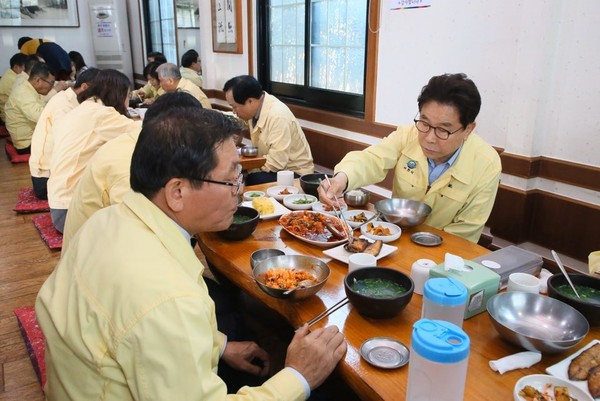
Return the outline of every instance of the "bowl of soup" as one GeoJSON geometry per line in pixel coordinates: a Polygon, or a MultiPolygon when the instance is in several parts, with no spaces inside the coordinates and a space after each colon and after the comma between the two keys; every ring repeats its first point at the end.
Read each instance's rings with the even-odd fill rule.
{"type": "Polygon", "coordinates": [[[367,267],[352,271],[344,278],[344,286],[347,298],[356,310],[362,315],[370,318],[383,319],[395,317],[407,306],[411,299],[414,291],[414,284],[411,278],[402,272],[394,269],[383,267],[367,267]]]}
{"type": "Polygon", "coordinates": [[[259,212],[254,208],[242,206],[238,206],[237,210],[233,217],[231,225],[225,230],[217,232],[218,235],[224,239],[229,240],[243,240],[252,234],[256,228],[259,221],[259,212]]]}
{"type": "Polygon", "coordinates": [[[573,290],[569,285],[564,275],[561,273],[552,275],[547,281],[548,287],[548,295],[568,304],[576,309],[585,316],[591,326],[600,326],[600,279],[589,275],[577,273],[569,274],[569,277],[574,285],[580,298],[576,296],[573,290]]]}

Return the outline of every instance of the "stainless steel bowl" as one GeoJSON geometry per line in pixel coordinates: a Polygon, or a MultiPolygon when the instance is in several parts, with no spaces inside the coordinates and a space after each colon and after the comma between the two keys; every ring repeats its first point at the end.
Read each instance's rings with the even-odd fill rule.
{"type": "Polygon", "coordinates": [[[363,189],[358,188],[360,189],[356,189],[348,191],[344,194],[344,199],[349,206],[354,207],[358,207],[365,206],[369,202],[370,198],[370,193],[363,189]]]}
{"type": "Polygon", "coordinates": [[[261,289],[266,293],[277,298],[284,298],[292,300],[298,300],[306,298],[318,292],[326,282],[330,274],[329,266],[321,260],[314,257],[301,255],[286,255],[282,256],[277,256],[262,260],[256,264],[252,272],[255,280],[261,289]],[[286,290],[269,287],[264,282],[264,274],[270,269],[279,268],[304,270],[314,275],[317,279],[317,284],[304,288],[300,288],[286,295],[286,290]]]}
{"type": "Polygon", "coordinates": [[[279,249],[271,248],[267,248],[263,249],[259,249],[251,254],[250,263],[253,270],[260,261],[273,257],[285,255],[285,252],[279,249]]]}
{"type": "Polygon", "coordinates": [[[546,353],[556,353],[565,351],[577,345],[587,334],[589,330],[589,325],[585,317],[574,308],[556,299],[538,294],[521,292],[506,292],[494,295],[487,301],[487,309],[493,324],[501,337],[510,342],[528,350],[546,353]]]}
{"type": "Polygon", "coordinates": [[[243,156],[250,157],[254,157],[258,155],[258,148],[254,146],[246,146],[241,148],[241,153],[243,156]]]}
{"type": "Polygon", "coordinates": [[[407,199],[393,198],[379,201],[375,203],[375,209],[383,215],[386,221],[399,225],[402,228],[409,228],[423,223],[432,210],[430,206],[423,202],[407,199]]]}

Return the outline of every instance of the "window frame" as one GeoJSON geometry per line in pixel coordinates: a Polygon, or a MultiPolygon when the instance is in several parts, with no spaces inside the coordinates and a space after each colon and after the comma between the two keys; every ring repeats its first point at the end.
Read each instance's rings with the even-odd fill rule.
{"type": "Polygon", "coordinates": [[[311,69],[310,64],[310,15],[311,9],[309,0],[305,0],[305,12],[306,12],[304,37],[305,41],[305,52],[304,67],[305,85],[299,85],[270,81],[270,56],[269,23],[270,19],[269,6],[269,0],[257,0],[256,4],[257,10],[257,78],[265,90],[288,103],[347,115],[360,118],[372,117],[368,106],[369,78],[370,67],[368,63],[371,45],[370,44],[375,38],[371,31],[369,22],[370,14],[373,10],[373,3],[377,3],[376,9],[378,10],[378,0],[366,0],[367,6],[365,41],[363,84],[363,94],[357,94],[314,87],[309,86],[311,69]]]}

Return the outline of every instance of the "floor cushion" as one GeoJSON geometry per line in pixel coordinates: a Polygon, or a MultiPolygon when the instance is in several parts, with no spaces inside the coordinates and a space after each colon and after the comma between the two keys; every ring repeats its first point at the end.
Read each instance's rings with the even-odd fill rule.
{"type": "Polygon", "coordinates": [[[49,208],[48,201],[37,198],[34,193],[33,188],[21,188],[18,195],[18,200],[16,205],[13,209],[16,213],[21,214],[43,212],[49,212],[49,208]]]}
{"type": "Polygon", "coordinates": [[[19,326],[21,332],[24,339],[29,356],[39,381],[43,389],[46,381],[45,362],[45,339],[40,327],[39,326],[35,314],[35,310],[33,306],[25,306],[27,307],[15,308],[14,310],[19,326]]]}
{"type": "Polygon", "coordinates": [[[29,162],[30,154],[22,154],[22,155],[17,153],[16,149],[12,143],[6,143],[5,146],[5,150],[7,155],[9,159],[12,163],[25,163],[29,162]]]}
{"type": "Polygon", "coordinates": [[[32,221],[40,233],[41,237],[50,249],[62,249],[62,240],[63,236],[54,226],[52,222],[51,215],[49,214],[45,214],[33,217],[32,221]]]}

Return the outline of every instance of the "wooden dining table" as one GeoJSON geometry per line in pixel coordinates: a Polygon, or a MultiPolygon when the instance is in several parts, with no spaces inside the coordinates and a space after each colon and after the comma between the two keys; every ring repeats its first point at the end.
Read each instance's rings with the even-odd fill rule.
{"type": "MultiPolygon", "coordinates": [[[[243,241],[225,241],[214,233],[201,233],[199,243],[206,257],[218,271],[249,295],[261,301],[287,319],[291,326],[298,327],[345,297],[343,280],[348,270],[348,265],[323,254],[325,248],[311,245],[288,234],[278,223],[278,218],[261,220],[251,236],[243,241]],[[328,281],[316,295],[297,302],[271,297],[262,291],[253,279],[250,264],[250,253],[262,248],[279,248],[290,254],[310,255],[327,261],[331,271],[328,281]]],[[[337,373],[362,400],[404,400],[406,396],[408,373],[408,365],[399,368],[386,370],[372,366],[360,356],[360,346],[366,340],[373,337],[392,337],[409,347],[413,324],[421,317],[422,295],[414,294],[408,306],[395,318],[379,320],[361,316],[349,303],[316,324],[313,328],[336,325],[344,335],[348,344],[348,351],[337,367],[337,373]]],[[[463,329],[469,336],[471,343],[464,400],[512,400],[515,383],[524,375],[546,373],[544,369],[558,362],[593,340],[600,338],[600,330],[592,327],[586,338],[571,350],[558,354],[544,354],[541,362],[529,368],[513,370],[502,375],[490,369],[489,362],[525,350],[503,340],[496,331],[487,312],[483,312],[464,321],[463,329]]],[[[424,225],[403,230],[399,239],[389,244],[398,248],[394,253],[379,260],[378,266],[389,267],[410,274],[412,264],[418,259],[426,258],[438,263],[444,262],[446,252],[469,260],[486,254],[489,250],[462,238],[424,225]],[[444,238],[442,244],[434,247],[419,246],[411,241],[411,233],[427,230],[444,238]]],[[[264,191],[273,184],[256,185],[250,188],[264,191]]],[[[440,377],[433,385],[444,386],[444,378],[440,377]]]]}

